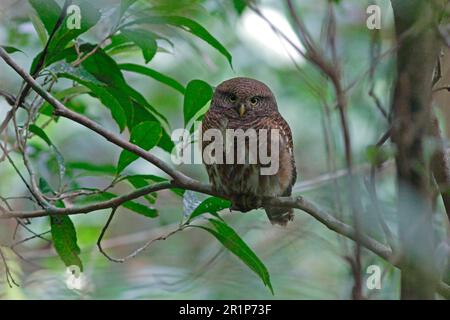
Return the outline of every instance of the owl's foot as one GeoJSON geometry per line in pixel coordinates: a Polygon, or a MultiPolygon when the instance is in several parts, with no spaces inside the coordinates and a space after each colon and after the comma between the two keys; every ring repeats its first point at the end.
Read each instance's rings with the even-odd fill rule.
{"type": "Polygon", "coordinates": [[[273,226],[274,225],[278,225],[285,226],[289,223],[288,222],[293,220],[294,216],[293,209],[280,208],[274,207],[266,207],[265,210],[269,219],[273,226]]]}
{"type": "Polygon", "coordinates": [[[262,198],[252,195],[248,195],[242,194],[244,195],[240,195],[234,196],[232,198],[232,205],[230,209],[243,212],[247,212],[261,207],[262,205],[262,198]]]}

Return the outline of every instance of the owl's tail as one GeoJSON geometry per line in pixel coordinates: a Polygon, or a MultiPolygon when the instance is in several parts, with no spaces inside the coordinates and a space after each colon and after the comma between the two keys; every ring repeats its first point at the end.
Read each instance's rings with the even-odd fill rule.
{"type": "Polygon", "coordinates": [[[265,207],[265,210],[268,217],[270,221],[273,225],[278,225],[285,226],[289,223],[288,222],[293,220],[294,216],[293,209],[289,209],[277,207],[265,207]]]}

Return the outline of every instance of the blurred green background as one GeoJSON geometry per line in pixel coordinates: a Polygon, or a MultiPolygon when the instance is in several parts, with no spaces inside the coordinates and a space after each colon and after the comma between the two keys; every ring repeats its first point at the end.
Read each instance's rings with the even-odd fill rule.
{"type": "MultiPolygon", "coordinates": [[[[223,217],[260,257],[269,270],[275,294],[271,295],[255,274],[207,233],[195,228],[183,231],[164,241],[157,242],[135,258],[121,264],[110,262],[98,252],[95,243],[108,215],[108,210],[72,217],[77,229],[85,280],[80,290],[69,290],[66,269],[48,242],[36,238],[16,247],[23,260],[5,248],[11,244],[16,221],[0,220],[0,243],[8,257],[8,263],[20,286],[9,288],[0,273],[0,297],[4,299],[341,299],[350,299],[354,278],[345,256],[353,254],[353,243],[329,230],[307,214],[296,209],[295,221],[284,228],[270,225],[263,211],[256,210],[246,214],[225,212],[223,217]]],[[[292,128],[299,176],[294,191],[339,214],[345,221],[351,221],[347,201],[345,177],[330,179],[328,173],[345,167],[341,132],[331,86],[328,81],[284,42],[250,8],[238,13],[232,0],[165,1],[148,0],[149,5],[162,6],[171,14],[189,17],[200,23],[230,51],[233,57],[233,69],[217,51],[190,34],[171,28],[160,30],[173,44],[158,39],[159,51],[148,66],[174,78],[184,85],[194,79],[201,79],[214,86],[226,79],[238,76],[253,77],[268,84],[276,96],[280,111],[292,128]],[[327,157],[326,129],[333,153],[327,157]],[[325,183],[318,183],[317,177],[325,179],[325,183]]],[[[337,19],[337,50],[342,66],[344,84],[349,86],[349,117],[354,156],[359,175],[364,212],[364,224],[371,235],[384,242],[364,182],[369,173],[367,167],[371,160],[369,149],[387,129],[387,123],[368,93],[371,86],[383,105],[388,110],[395,64],[389,53],[380,62],[372,79],[368,73],[371,63],[371,47],[374,32],[366,27],[368,1],[342,0],[334,6],[337,19]]],[[[176,228],[183,213],[183,200],[170,192],[162,191],[155,205],[161,214],[158,219],[148,219],[121,207],[105,237],[104,246],[113,257],[125,256],[149,240],[165,234],[176,228]]],[[[100,165],[115,165],[121,150],[84,128],[65,119],[47,126],[46,131],[68,162],[89,162],[100,165]]],[[[13,57],[22,66],[28,70],[35,55],[43,48],[30,19],[33,10],[26,0],[7,0],[0,3],[0,44],[21,48],[25,53],[15,53],[13,57]]],[[[168,118],[172,129],[183,127],[183,96],[165,85],[135,73],[125,73],[127,81],[147,98],[149,102],[168,118]]],[[[368,297],[378,299],[397,299],[399,289],[399,272],[374,254],[363,250],[363,282],[367,279],[366,267],[378,265],[383,273],[381,290],[370,290],[364,285],[364,292],[368,297]]],[[[301,16],[314,38],[329,56],[321,26],[326,16],[328,0],[299,0],[294,1],[301,16]]],[[[395,231],[395,187],[391,160],[377,176],[378,195],[381,200],[381,211],[389,226],[395,231]]],[[[279,28],[298,44],[283,1],[265,0],[257,2],[259,8],[279,28]]],[[[71,102],[86,110],[89,116],[113,131],[119,132],[107,109],[96,100],[84,95],[71,102]]],[[[7,197],[26,194],[26,189],[7,162],[0,162],[0,195],[7,197]]],[[[392,12],[388,0],[369,1],[380,6],[382,14],[382,28],[379,32],[381,53],[393,46],[392,12]]],[[[97,44],[107,31],[108,17],[119,1],[100,0],[93,4],[102,10],[102,22],[80,38],[97,44]]],[[[0,65],[0,89],[16,94],[22,80],[2,61],[0,65]]],[[[32,163],[38,171],[52,182],[51,159],[35,156],[32,163]]],[[[111,180],[107,176],[77,176],[79,185],[103,187],[111,180]]],[[[144,161],[140,160],[127,167],[128,172],[164,175],[144,161]]],[[[177,168],[195,178],[208,181],[203,165],[182,165],[177,168]]],[[[140,50],[116,55],[116,61],[145,64],[140,50]]],[[[38,232],[48,231],[48,218],[33,219],[29,227],[38,232]]],[[[16,209],[31,209],[30,203],[22,199],[10,202],[16,209]]],[[[4,117],[10,106],[0,97],[0,120],[4,117]]],[[[169,162],[170,155],[158,149],[153,152],[169,162]]],[[[19,229],[16,240],[31,236],[25,230],[19,229]]],[[[129,191],[121,186],[116,193],[129,191]]],[[[21,159],[15,154],[16,163],[21,164],[21,159]]],[[[43,144],[37,139],[33,143],[38,146],[43,144]]],[[[54,88],[65,87],[63,81],[54,88]]]]}

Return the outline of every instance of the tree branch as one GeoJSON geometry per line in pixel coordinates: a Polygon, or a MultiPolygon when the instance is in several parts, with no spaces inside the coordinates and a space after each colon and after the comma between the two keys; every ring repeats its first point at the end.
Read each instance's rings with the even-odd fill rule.
{"type": "Polygon", "coordinates": [[[55,115],[63,116],[76,122],[94,131],[109,141],[139,156],[153,164],[159,168],[171,177],[179,181],[188,182],[193,179],[186,176],[180,172],[175,170],[155,156],[138,146],[133,144],[109,131],[90,119],[69,109],[48,92],[30,75],[23,69],[8,55],[4,49],[0,47],[0,57],[23,78],[24,81],[28,84],[42,97],[55,108],[54,111],[55,115]]]}
{"type": "Polygon", "coordinates": [[[169,182],[162,182],[140,188],[130,193],[105,201],[95,203],[90,205],[82,206],[76,206],[64,208],[52,208],[30,211],[9,211],[2,208],[3,214],[0,215],[0,219],[21,218],[34,218],[52,215],[73,215],[85,213],[88,213],[99,210],[117,207],[128,201],[135,199],[153,192],[176,187],[181,187],[169,182]]]}

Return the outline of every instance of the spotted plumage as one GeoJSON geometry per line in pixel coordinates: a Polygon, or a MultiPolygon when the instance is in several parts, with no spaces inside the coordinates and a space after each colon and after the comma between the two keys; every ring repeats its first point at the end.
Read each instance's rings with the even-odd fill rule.
{"type": "MultiPolygon", "coordinates": [[[[256,164],[251,164],[247,156],[242,164],[236,163],[237,152],[240,147],[249,154],[249,141],[234,144],[234,163],[214,164],[205,164],[212,186],[216,191],[226,194],[232,201],[232,209],[245,212],[261,206],[261,198],[267,196],[290,196],[292,187],[296,180],[296,171],[291,130],[288,124],[279,113],[275,98],[270,89],[263,83],[254,79],[238,77],[225,81],[216,88],[210,107],[202,122],[202,130],[203,134],[209,129],[215,129],[221,132],[225,138],[227,129],[241,129],[245,131],[249,129],[254,129],[259,133],[262,128],[267,130],[269,155],[273,153],[270,149],[270,129],[279,129],[278,170],[272,174],[268,175],[261,174],[263,168],[267,168],[268,164],[263,163],[258,154],[256,164]]],[[[274,224],[286,225],[293,217],[292,209],[272,207],[264,207],[270,220],[274,224]]],[[[202,140],[202,152],[213,141],[202,140]]],[[[263,141],[258,134],[257,142],[259,147],[263,147],[263,141]]],[[[224,160],[228,154],[224,150],[224,160]]]]}

